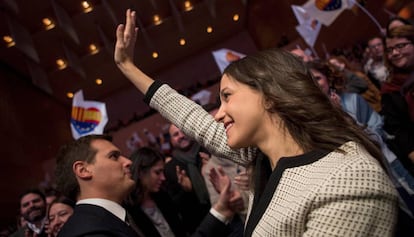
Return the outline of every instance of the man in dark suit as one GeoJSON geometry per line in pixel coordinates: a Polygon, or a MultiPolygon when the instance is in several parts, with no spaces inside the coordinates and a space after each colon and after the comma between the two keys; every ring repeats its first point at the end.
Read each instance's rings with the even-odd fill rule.
{"type": "Polygon", "coordinates": [[[134,224],[128,222],[127,214],[124,208],[120,204],[133,188],[135,183],[131,178],[130,166],[132,162],[127,158],[122,156],[120,151],[111,141],[109,137],[102,135],[90,135],[81,138],[61,148],[57,156],[56,179],[58,189],[67,196],[77,201],[74,213],[64,225],[59,233],[59,237],[92,236],[117,236],[134,237],[143,236],[139,230],[134,228],[134,224]]]}
{"type": "MultiPolygon", "coordinates": [[[[145,237],[142,233],[130,219],[125,210],[120,204],[134,187],[135,183],[131,178],[131,160],[121,155],[120,150],[112,143],[109,137],[102,135],[90,135],[81,138],[62,147],[57,155],[56,182],[58,188],[65,196],[78,201],[73,214],[63,226],[58,235],[60,237],[80,237],[84,236],[93,237],[117,236],[122,237],[145,237]]],[[[196,237],[203,236],[223,236],[228,230],[226,224],[235,213],[230,207],[232,193],[230,189],[230,179],[223,174],[219,180],[224,187],[218,201],[206,216],[202,224],[192,236],[196,237]]]]}

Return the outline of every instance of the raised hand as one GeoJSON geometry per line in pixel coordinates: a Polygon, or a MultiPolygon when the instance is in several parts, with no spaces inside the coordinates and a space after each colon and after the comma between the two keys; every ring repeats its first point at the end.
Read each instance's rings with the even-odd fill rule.
{"type": "Polygon", "coordinates": [[[218,193],[221,193],[225,185],[227,185],[227,182],[230,182],[230,178],[227,176],[221,166],[220,168],[219,166],[218,171],[214,168],[211,168],[210,171],[209,179],[215,189],[218,193]]]}
{"type": "Polygon", "coordinates": [[[221,167],[219,167],[218,172],[213,168],[211,169],[210,174],[210,180],[215,188],[220,194],[218,201],[213,205],[214,209],[227,218],[231,218],[235,213],[233,207],[237,206],[238,200],[236,196],[233,200],[234,192],[235,191],[231,191],[231,183],[230,178],[226,175],[221,167]]]}
{"type": "Polygon", "coordinates": [[[138,68],[136,66],[133,61],[134,57],[134,52],[135,44],[137,36],[138,29],[135,24],[136,20],[136,12],[129,9],[126,12],[126,25],[121,24],[117,27],[116,34],[117,39],[115,47],[114,58],[115,63],[123,74],[144,94],[145,94],[150,86],[154,81],[138,68]]]}
{"type": "Polygon", "coordinates": [[[231,209],[235,212],[241,212],[245,210],[245,207],[243,198],[240,192],[240,191],[236,190],[236,189],[231,192],[231,197],[229,201],[229,205],[230,209],[231,209]]]}
{"type": "Polygon", "coordinates": [[[185,170],[181,170],[179,166],[176,166],[176,169],[177,181],[183,189],[183,190],[188,192],[192,191],[192,183],[190,179],[186,173],[185,170]]]}
{"type": "Polygon", "coordinates": [[[135,44],[137,35],[138,29],[135,24],[136,20],[136,12],[129,9],[126,12],[126,25],[122,24],[118,25],[116,32],[116,37],[117,39],[115,47],[114,58],[116,65],[121,68],[125,63],[133,63],[134,51],[135,44]]]}

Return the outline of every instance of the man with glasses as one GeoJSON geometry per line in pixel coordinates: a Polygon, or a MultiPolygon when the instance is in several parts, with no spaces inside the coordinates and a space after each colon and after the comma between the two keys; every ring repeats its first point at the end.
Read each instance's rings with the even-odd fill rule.
{"type": "Polygon", "coordinates": [[[381,85],[386,79],[388,75],[388,71],[384,63],[384,46],[381,37],[376,36],[368,40],[367,45],[367,50],[369,58],[364,67],[364,71],[375,85],[380,89],[381,85]]]}

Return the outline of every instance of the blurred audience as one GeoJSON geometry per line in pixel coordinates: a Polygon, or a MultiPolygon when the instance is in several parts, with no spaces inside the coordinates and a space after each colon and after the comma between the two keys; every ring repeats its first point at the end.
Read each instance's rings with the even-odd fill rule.
{"type": "Polygon", "coordinates": [[[334,56],[329,59],[329,63],[342,75],[346,82],[345,91],[352,93],[352,92],[360,94],[376,112],[381,112],[381,95],[379,90],[364,73],[351,66],[347,59],[343,56],[334,56]],[[355,88],[355,90],[350,88],[355,88]]]}
{"type": "Polygon", "coordinates": [[[379,89],[381,88],[381,84],[385,81],[389,73],[384,61],[384,45],[381,37],[375,36],[367,41],[367,48],[366,61],[364,65],[364,71],[374,85],[379,89]]]}

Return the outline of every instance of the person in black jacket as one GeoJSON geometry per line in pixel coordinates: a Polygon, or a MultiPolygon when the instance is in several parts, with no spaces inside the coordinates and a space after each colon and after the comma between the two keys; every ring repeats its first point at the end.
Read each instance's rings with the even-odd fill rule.
{"type": "Polygon", "coordinates": [[[158,237],[167,236],[187,236],[181,217],[177,209],[169,195],[160,188],[165,180],[164,171],[164,158],[160,152],[148,147],[142,147],[132,153],[130,157],[133,163],[131,169],[133,179],[136,183],[136,187],[127,200],[127,209],[134,220],[146,236],[158,237]]]}
{"type": "Polygon", "coordinates": [[[20,208],[20,214],[24,219],[27,223],[26,225],[21,227],[15,232],[9,236],[14,237],[39,236],[37,237],[47,236],[46,232],[44,227],[46,222],[46,199],[44,193],[37,189],[29,189],[24,192],[19,196],[20,208]]]}
{"type": "Polygon", "coordinates": [[[61,148],[57,156],[56,181],[58,189],[66,196],[77,201],[73,214],[67,221],[58,234],[59,237],[92,236],[118,236],[131,237],[144,236],[128,219],[127,213],[121,205],[122,202],[133,188],[135,184],[131,174],[130,167],[132,163],[129,159],[121,155],[120,151],[111,141],[110,137],[102,135],[90,135],[82,137],[75,141],[61,148]]]}

